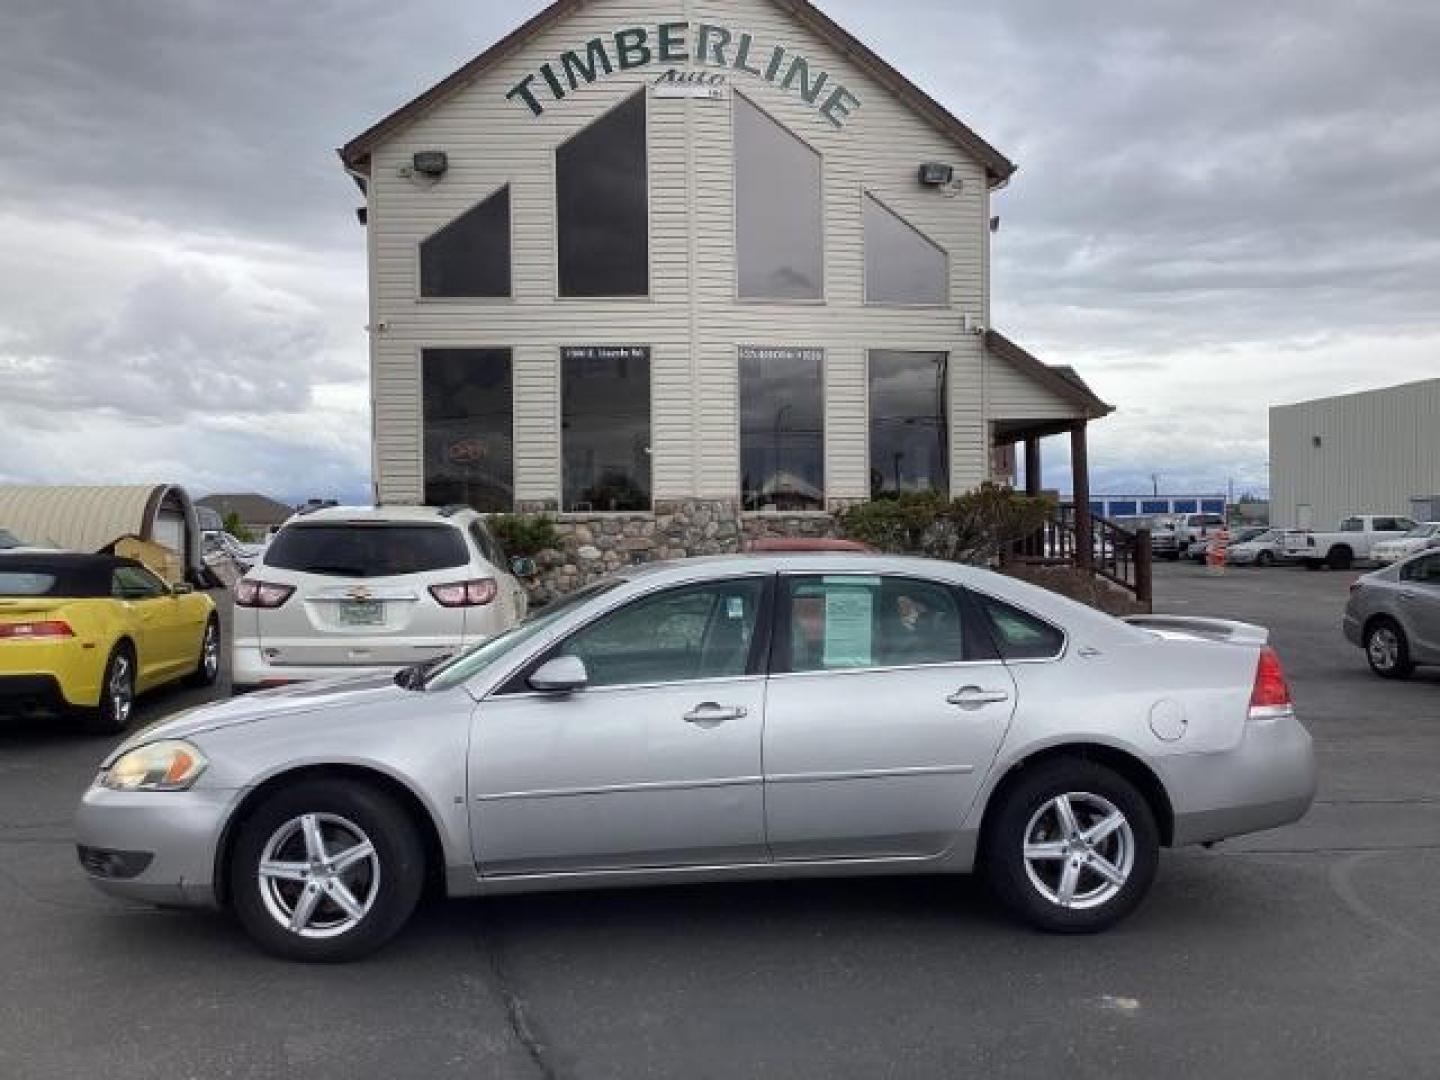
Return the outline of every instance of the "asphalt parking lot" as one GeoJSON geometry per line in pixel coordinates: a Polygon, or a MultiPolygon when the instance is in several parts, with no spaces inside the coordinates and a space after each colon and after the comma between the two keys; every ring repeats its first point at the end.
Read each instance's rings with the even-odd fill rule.
{"type": "MultiPolygon", "coordinates": [[[[161,1077],[923,1077],[927,1076],[1422,1077],[1440,1073],[1440,675],[1392,685],[1374,678],[1337,629],[1350,574],[1250,569],[1214,579],[1198,566],[1157,568],[1158,609],[1247,619],[1270,626],[1322,758],[1321,801],[1301,824],[1210,851],[1166,852],[1151,901],[1118,931],[1090,940],[1044,937],[1012,924],[973,882],[936,880],[795,883],[511,898],[429,906],[388,952],[343,969],[296,967],[260,956],[223,916],[132,907],[93,893],[74,862],[70,813],[109,743],[38,722],[0,726],[0,1078],[161,1077]]],[[[192,703],[196,695],[173,692],[143,703],[141,723],[192,703]]]]}

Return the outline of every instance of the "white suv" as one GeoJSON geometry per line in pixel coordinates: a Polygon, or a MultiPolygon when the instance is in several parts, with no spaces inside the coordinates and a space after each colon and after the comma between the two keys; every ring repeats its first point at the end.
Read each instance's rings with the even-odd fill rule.
{"type": "Polygon", "coordinates": [[[526,615],[527,595],[481,515],[469,509],[331,507],[299,514],[284,525],[254,567],[236,584],[232,682],[238,691],[352,674],[389,672],[438,659],[483,642],[514,625],[526,615]]]}

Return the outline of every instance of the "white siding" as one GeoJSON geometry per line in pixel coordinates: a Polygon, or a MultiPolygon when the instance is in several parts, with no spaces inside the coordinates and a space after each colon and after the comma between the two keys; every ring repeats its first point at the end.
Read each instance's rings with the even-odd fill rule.
{"type": "Polygon", "coordinates": [[[1271,523],[1286,527],[1298,525],[1299,506],[1311,506],[1316,529],[1334,529],[1342,518],[1357,513],[1410,513],[1412,499],[1440,496],[1440,379],[1426,382],[1273,409],[1270,415],[1272,471],[1271,523]]]}
{"type": "Polygon", "coordinates": [[[873,347],[951,352],[954,486],[971,487],[988,474],[982,340],[962,332],[964,315],[983,323],[987,300],[988,194],[983,167],[768,0],[673,0],[670,4],[596,0],[381,145],[373,155],[370,220],[374,321],[386,324],[373,340],[377,470],[381,497],[393,501],[418,500],[423,494],[419,355],[424,346],[506,345],[516,349],[516,484],[521,501],[560,499],[558,349],[563,344],[633,344],[653,346],[654,481],[656,498],[739,497],[737,364],[739,345],[805,345],[826,349],[827,494],[833,499],[864,498],[868,493],[866,353],[873,347]],[[558,300],[556,295],[553,147],[664,71],[660,64],[603,78],[535,117],[504,94],[542,62],[616,28],[689,18],[752,32],[758,45],[782,43],[851,88],[864,102],[843,130],[837,130],[796,95],[748,74],[730,71],[730,83],[824,155],[826,280],[824,304],[760,304],[735,301],[731,102],[649,98],[652,297],[617,301],[558,300]],[[504,301],[417,301],[418,242],[506,182],[512,185],[515,297],[504,301]],[[868,189],[949,253],[952,306],[946,310],[866,307],[861,203],[868,189]],[[445,149],[451,161],[449,174],[433,190],[417,186],[397,172],[420,149],[445,149]],[[920,162],[949,161],[965,184],[958,198],[923,188],[914,179],[920,162]]]}
{"type": "Polygon", "coordinates": [[[988,375],[987,386],[989,415],[992,420],[1049,420],[1082,419],[1087,415],[1076,404],[1030,378],[1002,357],[995,356],[987,352],[988,375]]]}

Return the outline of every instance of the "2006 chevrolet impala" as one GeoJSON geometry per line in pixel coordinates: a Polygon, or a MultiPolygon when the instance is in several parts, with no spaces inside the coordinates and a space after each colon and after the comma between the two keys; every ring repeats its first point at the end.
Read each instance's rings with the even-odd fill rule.
{"type": "Polygon", "coordinates": [[[699,560],[637,569],[588,588],[480,647],[433,668],[286,689],[200,708],[139,733],[106,759],[78,814],[81,863],[99,887],[156,904],[228,905],[263,947],[303,961],[352,959],[375,949],[402,929],[428,880],[443,881],[450,895],[797,876],[968,872],[979,867],[1016,913],[1048,931],[1103,930],[1136,908],[1156,875],[1159,848],[1211,841],[1290,823],[1307,812],[1316,786],[1312,748],[1264,629],[1215,620],[1150,618],[1125,622],[974,567],[865,555],[784,555],[699,560]]]}

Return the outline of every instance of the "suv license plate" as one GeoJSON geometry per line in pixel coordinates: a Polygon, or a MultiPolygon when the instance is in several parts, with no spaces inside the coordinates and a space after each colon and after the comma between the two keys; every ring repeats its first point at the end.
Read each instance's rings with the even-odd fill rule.
{"type": "Polygon", "coordinates": [[[384,605],[382,601],[348,601],[340,603],[339,620],[343,626],[378,626],[384,623],[384,605]]]}

